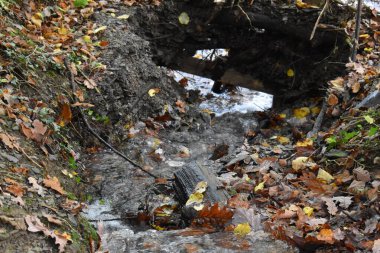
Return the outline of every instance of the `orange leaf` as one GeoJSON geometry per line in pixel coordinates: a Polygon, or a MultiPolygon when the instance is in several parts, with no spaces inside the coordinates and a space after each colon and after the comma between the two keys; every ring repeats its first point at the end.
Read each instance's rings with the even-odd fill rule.
{"type": "Polygon", "coordinates": [[[338,104],[339,101],[336,95],[332,94],[330,94],[328,98],[328,105],[333,106],[337,104],[338,104]]]}
{"type": "Polygon", "coordinates": [[[72,114],[70,106],[68,103],[64,103],[63,105],[62,103],[60,110],[60,114],[57,120],[57,124],[63,127],[64,126],[71,121],[72,117],[72,114]]]}
{"type": "Polygon", "coordinates": [[[321,241],[328,242],[326,243],[333,244],[334,242],[334,236],[333,238],[334,234],[333,231],[330,229],[321,229],[321,230],[317,236],[316,238],[321,241]]]}
{"type": "Polygon", "coordinates": [[[52,189],[63,195],[66,195],[66,193],[62,187],[57,177],[50,178],[52,177],[48,176],[47,177],[47,178],[43,180],[43,184],[47,187],[52,189]]]}

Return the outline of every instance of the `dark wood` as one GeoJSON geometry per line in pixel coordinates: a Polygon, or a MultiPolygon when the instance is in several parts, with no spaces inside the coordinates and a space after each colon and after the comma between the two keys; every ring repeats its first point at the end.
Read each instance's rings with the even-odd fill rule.
{"type": "Polygon", "coordinates": [[[218,189],[217,184],[217,178],[213,173],[208,167],[202,166],[195,162],[191,162],[191,163],[178,170],[174,174],[175,178],[174,183],[174,188],[176,192],[178,198],[181,204],[184,206],[189,197],[193,192],[198,182],[205,181],[208,183],[207,191],[204,194],[204,202],[206,203],[215,204],[213,203],[225,204],[228,199],[228,193],[222,189],[218,189]]]}

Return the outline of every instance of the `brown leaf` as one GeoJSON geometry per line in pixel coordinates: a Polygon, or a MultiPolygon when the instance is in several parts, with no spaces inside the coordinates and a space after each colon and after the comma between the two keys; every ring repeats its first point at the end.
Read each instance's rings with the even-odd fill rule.
{"type": "Polygon", "coordinates": [[[357,93],[360,89],[361,87],[359,82],[355,82],[352,86],[351,89],[353,93],[357,93]]]}
{"type": "Polygon", "coordinates": [[[6,186],[5,190],[9,192],[15,196],[16,197],[21,197],[23,196],[25,191],[23,187],[17,182],[9,178],[5,178],[4,181],[11,185],[6,186]]]}
{"type": "Polygon", "coordinates": [[[25,230],[27,229],[26,225],[24,221],[24,218],[19,218],[9,217],[1,215],[0,217],[0,221],[1,220],[15,227],[15,229],[21,230],[25,230]]]}
{"type": "Polygon", "coordinates": [[[70,239],[71,242],[71,237],[68,233],[64,232],[65,233],[60,233],[59,231],[55,230],[51,233],[50,237],[55,238],[55,244],[58,244],[59,246],[59,253],[64,252],[65,247],[70,239]]]}
{"type": "Polygon", "coordinates": [[[375,240],[372,248],[373,253],[380,253],[380,239],[376,239],[378,240],[375,240]]]}
{"type": "Polygon", "coordinates": [[[69,211],[73,214],[75,215],[79,213],[86,205],[77,201],[67,199],[64,201],[66,202],[61,204],[61,207],[69,211]]]}
{"type": "Polygon", "coordinates": [[[64,126],[70,122],[71,122],[72,118],[72,114],[71,110],[70,105],[69,103],[64,103],[60,105],[60,113],[58,118],[56,121],[58,125],[63,127],[64,126]]]}
{"type": "Polygon", "coordinates": [[[336,215],[336,214],[338,211],[338,209],[335,204],[332,198],[326,197],[322,197],[321,199],[326,203],[328,211],[331,215],[336,215]]]}
{"type": "Polygon", "coordinates": [[[66,195],[66,193],[62,187],[57,177],[50,178],[52,177],[48,176],[47,177],[47,178],[43,180],[44,185],[47,187],[52,189],[56,191],[62,195],[66,195]]]}
{"type": "Polygon", "coordinates": [[[357,180],[365,182],[369,182],[371,180],[370,173],[362,167],[358,167],[353,170],[353,174],[356,176],[357,180]]]}
{"type": "Polygon", "coordinates": [[[15,173],[18,173],[23,175],[27,175],[29,171],[29,170],[28,168],[20,167],[14,167],[10,169],[12,170],[11,171],[15,173]]]}
{"type": "Polygon", "coordinates": [[[86,79],[83,84],[89,89],[94,89],[96,86],[97,88],[97,86],[96,82],[92,79],[88,79],[88,80],[86,79]]]}
{"type": "Polygon", "coordinates": [[[47,218],[47,220],[51,223],[58,225],[62,225],[63,224],[61,220],[54,216],[49,214],[43,213],[43,217],[47,218]]]}
{"type": "Polygon", "coordinates": [[[37,216],[26,215],[25,220],[25,221],[28,226],[28,231],[33,232],[43,232],[45,236],[50,236],[50,232],[48,228],[43,224],[37,216]]]}
{"type": "Polygon", "coordinates": [[[41,197],[45,196],[45,189],[40,185],[38,183],[36,179],[32,177],[29,177],[28,180],[31,185],[32,183],[32,189],[31,187],[30,191],[35,192],[37,192],[41,197]]]}
{"type": "Polygon", "coordinates": [[[85,103],[77,102],[71,105],[73,107],[78,107],[89,108],[94,107],[94,105],[89,103],[85,103]]]}
{"type": "Polygon", "coordinates": [[[16,138],[6,133],[0,133],[0,138],[4,145],[11,149],[16,148],[18,150],[20,150],[20,146],[18,142],[17,143],[16,138]]]}
{"type": "Polygon", "coordinates": [[[329,96],[327,101],[328,105],[333,106],[338,104],[339,102],[339,100],[336,95],[331,93],[329,96]]]}
{"type": "Polygon", "coordinates": [[[175,103],[179,110],[179,112],[184,113],[185,113],[185,107],[186,105],[184,101],[178,100],[177,99],[176,103],[175,103]]]}
{"type": "Polygon", "coordinates": [[[74,93],[76,97],[77,97],[80,102],[83,102],[84,100],[84,94],[83,90],[82,90],[78,88],[75,92],[76,93],[74,93]]]}

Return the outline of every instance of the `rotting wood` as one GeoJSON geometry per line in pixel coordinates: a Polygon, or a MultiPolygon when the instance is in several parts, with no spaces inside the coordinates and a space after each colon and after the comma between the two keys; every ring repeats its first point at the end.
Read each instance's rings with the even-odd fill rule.
{"type": "MultiPolygon", "coordinates": [[[[207,191],[204,194],[204,203],[211,204],[219,203],[220,206],[226,204],[228,199],[228,193],[222,189],[218,189],[218,182],[216,177],[210,169],[206,166],[202,166],[195,162],[191,162],[191,163],[178,170],[174,174],[175,177],[174,182],[174,188],[179,201],[184,206],[189,197],[193,192],[198,182],[205,181],[208,183],[207,191]]],[[[185,215],[189,217],[194,216],[194,212],[188,208],[184,207],[183,211],[185,215]]]]}

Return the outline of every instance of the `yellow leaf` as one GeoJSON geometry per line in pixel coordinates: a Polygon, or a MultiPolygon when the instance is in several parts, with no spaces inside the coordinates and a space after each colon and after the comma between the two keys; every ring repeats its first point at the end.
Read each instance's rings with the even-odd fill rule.
{"type": "Polygon", "coordinates": [[[32,23],[38,27],[41,27],[42,23],[42,15],[41,13],[37,13],[33,15],[31,19],[32,23]]]}
{"type": "Polygon", "coordinates": [[[295,73],[293,69],[289,68],[287,71],[287,76],[290,77],[294,77],[295,73]]]}
{"type": "Polygon", "coordinates": [[[197,59],[201,59],[204,57],[200,54],[196,54],[192,57],[197,59]]]}
{"type": "Polygon", "coordinates": [[[250,223],[241,223],[243,224],[239,224],[235,227],[234,232],[234,234],[238,236],[243,237],[250,233],[251,232],[251,228],[249,224],[250,223]]]}
{"type": "Polygon", "coordinates": [[[106,30],[107,26],[102,26],[100,27],[96,29],[95,29],[93,33],[95,34],[102,31],[106,30]]]}
{"type": "Polygon", "coordinates": [[[152,227],[157,230],[160,231],[162,231],[166,229],[164,228],[154,224],[152,224],[152,227]]]}
{"type": "Polygon", "coordinates": [[[203,200],[204,197],[202,193],[194,192],[196,193],[191,194],[189,197],[189,198],[186,203],[186,206],[188,206],[195,203],[196,204],[201,204],[203,200]]]}
{"type": "Polygon", "coordinates": [[[185,12],[183,12],[179,15],[178,19],[180,24],[184,25],[188,25],[190,21],[189,15],[185,12]]]}
{"type": "Polygon", "coordinates": [[[321,107],[312,107],[311,109],[311,113],[314,115],[318,115],[319,114],[321,109],[319,108],[321,107]]]}
{"type": "Polygon", "coordinates": [[[313,214],[313,212],[314,208],[306,206],[306,207],[303,208],[304,213],[309,217],[313,214]]]}
{"type": "Polygon", "coordinates": [[[370,35],[368,34],[361,34],[359,37],[359,38],[366,39],[370,38],[370,35]]]}
{"type": "Polygon", "coordinates": [[[301,108],[295,108],[293,111],[293,115],[297,118],[303,118],[310,114],[310,109],[307,107],[303,107],[301,108]]]}
{"type": "Polygon", "coordinates": [[[255,193],[256,192],[263,189],[264,187],[265,182],[262,182],[258,184],[254,189],[255,193]]]}
{"type": "Polygon", "coordinates": [[[279,117],[283,119],[285,119],[287,115],[283,113],[278,115],[280,116],[279,117]]]}
{"type": "Polygon", "coordinates": [[[92,43],[91,37],[87,35],[86,35],[82,37],[84,42],[88,43],[92,43]]]}
{"type": "Polygon", "coordinates": [[[320,8],[317,6],[313,5],[306,3],[305,3],[301,0],[297,0],[296,2],[296,6],[299,8],[303,9],[308,8],[320,8]]]}
{"type": "Polygon", "coordinates": [[[367,115],[363,117],[365,118],[364,119],[370,124],[373,124],[374,122],[374,118],[370,117],[372,116],[367,115]]]}
{"type": "Polygon", "coordinates": [[[280,136],[278,136],[277,139],[281,144],[288,144],[290,141],[288,137],[280,136]]]}
{"type": "Polygon", "coordinates": [[[152,97],[156,95],[156,94],[160,92],[160,89],[158,88],[153,88],[155,89],[150,89],[148,92],[149,96],[152,97]]]}
{"type": "Polygon", "coordinates": [[[118,16],[117,19],[125,20],[129,18],[131,16],[127,14],[123,14],[125,15],[118,16]]]}
{"type": "Polygon", "coordinates": [[[313,140],[312,140],[308,138],[302,141],[298,141],[296,144],[297,147],[305,147],[312,146],[313,144],[313,140]]]}
{"type": "Polygon", "coordinates": [[[316,165],[312,160],[311,158],[307,157],[298,157],[292,161],[292,166],[293,170],[298,171],[306,168],[315,166],[316,165]]]}
{"type": "Polygon", "coordinates": [[[67,28],[63,27],[59,28],[58,29],[58,34],[62,35],[66,35],[70,32],[69,31],[67,28]]]}
{"type": "Polygon", "coordinates": [[[319,169],[318,173],[317,178],[327,183],[332,182],[330,181],[334,180],[334,177],[326,171],[322,169],[319,169]]]}
{"type": "Polygon", "coordinates": [[[206,181],[200,181],[202,182],[198,182],[195,188],[194,192],[197,193],[204,193],[206,191],[207,185],[208,185],[206,181]]]}

